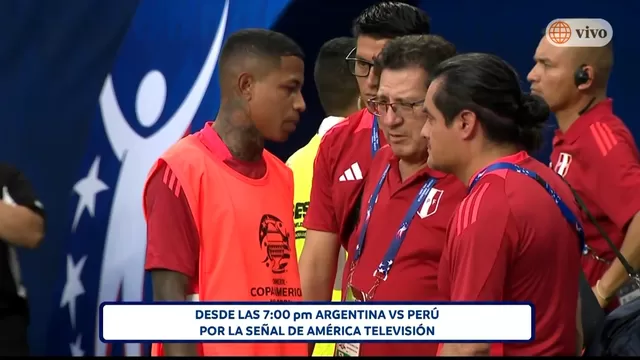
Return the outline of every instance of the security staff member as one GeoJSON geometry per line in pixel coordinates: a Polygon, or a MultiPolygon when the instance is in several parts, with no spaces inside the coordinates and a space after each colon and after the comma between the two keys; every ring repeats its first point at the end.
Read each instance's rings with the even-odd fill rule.
{"type": "MultiPolygon", "coordinates": [[[[632,267],[638,270],[640,265],[640,154],[632,134],[621,119],[614,114],[612,100],[607,95],[607,84],[613,64],[613,45],[588,48],[554,46],[544,37],[539,44],[534,57],[537,63],[528,75],[532,92],[542,96],[549,105],[558,122],[558,129],[554,135],[550,166],[564,177],[582,199],[588,210],[597,221],[602,230],[617,247],[632,267]]],[[[590,220],[586,212],[581,212],[589,252],[582,259],[583,269],[601,306],[609,311],[619,305],[640,298],[640,289],[629,280],[626,270],[610,248],[600,231],[590,220]]]]}
{"type": "Polygon", "coordinates": [[[0,210],[0,356],[29,356],[27,333],[29,314],[26,293],[20,279],[20,271],[15,247],[35,248],[40,244],[44,233],[44,220],[45,216],[43,206],[36,196],[30,184],[21,172],[12,166],[0,163],[0,188],[1,193],[0,210]]]}
{"type": "MultiPolygon", "coordinates": [[[[345,59],[349,53],[355,46],[355,39],[348,37],[339,37],[327,41],[320,49],[315,63],[314,74],[314,80],[319,98],[327,117],[321,122],[317,134],[313,136],[309,143],[294,153],[287,161],[287,165],[291,168],[294,178],[294,217],[297,254],[299,258],[303,248],[306,234],[306,229],[301,225],[309,205],[314,162],[322,136],[335,125],[339,123],[350,114],[358,111],[360,102],[357,81],[350,72],[348,65],[345,59]]],[[[334,344],[327,343],[316,345],[312,356],[334,356],[334,344]]],[[[342,280],[340,276],[336,276],[333,293],[332,301],[341,301],[341,292],[342,280]]],[[[346,259],[345,248],[341,248],[337,269],[338,274],[342,273],[346,259]]]]}

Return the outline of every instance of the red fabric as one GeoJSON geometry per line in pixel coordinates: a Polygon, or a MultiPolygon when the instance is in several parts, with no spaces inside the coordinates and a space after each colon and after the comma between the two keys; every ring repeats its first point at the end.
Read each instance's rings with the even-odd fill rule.
{"type": "MultiPolygon", "coordinates": [[[[536,339],[530,343],[514,344],[503,344],[504,356],[536,356],[575,355],[575,328],[581,251],[576,233],[561,214],[560,210],[546,190],[535,181],[524,175],[509,170],[500,170],[488,174],[481,178],[456,211],[449,224],[448,241],[439,266],[439,289],[453,301],[531,301],[535,308],[536,339]]],[[[573,201],[569,187],[549,168],[522,152],[499,160],[515,163],[535,172],[548,182],[574,213],[578,212],[577,204],[573,201]]]]}
{"type": "MultiPolygon", "coordinates": [[[[583,200],[589,210],[609,237],[619,248],[622,244],[628,223],[640,210],[640,156],[632,134],[621,120],[613,114],[612,100],[608,99],[598,104],[582,116],[564,133],[557,131],[553,141],[553,148],[550,166],[567,180],[583,200]]],[[[604,239],[585,214],[581,214],[584,227],[587,243],[599,256],[611,261],[616,258],[604,239]]],[[[599,280],[609,266],[586,255],[583,259],[583,268],[592,286],[599,280]]]]}
{"type": "MultiPolygon", "coordinates": [[[[310,204],[302,226],[308,229],[341,234],[347,217],[363,184],[363,179],[366,175],[372,160],[371,147],[371,130],[374,117],[368,110],[363,109],[347,118],[329,130],[322,138],[314,165],[314,173],[310,198],[310,204]],[[354,174],[353,180],[340,181],[340,177],[348,170],[353,175],[352,167],[355,163],[362,175],[358,180],[354,174]]],[[[379,130],[380,147],[384,146],[386,142],[383,133],[379,130]]],[[[345,247],[348,239],[340,239],[345,247]]]]}
{"type": "MultiPolygon", "coordinates": [[[[387,278],[377,288],[373,301],[441,301],[446,298],[438,292],[437,279],[439,260],[445,244],[447,223],[457,205],[466,196],[466,186],[453,176],[448,176],[426,168],[402,182],[398,166],[398,159],[394,158],[390,146],[384,146],[373,160],[366,182],[361,210],[361,220],[366,215],[367,209],[366,203],[373,192],[387,164],[391,162],[391,168],[382,188],[371,216],[361,257],[354,271],[353,286],[361,291],[368,292],[374,283],[373,273],[383,259],[405,215],[424,183],[432,176],[438,179],[433,191],[437,196],[428,196],[424,206],[419,211],[425,218],[415,214],[387,278]]],[[[360,347],[360,356],[432,356],[436,354],[438,343],[416,343],[412,344],[392,343],[362,343],[360,347]]],[[[349,255],[354,254],[363,221],[349,240],[348,249],[349,255]]],[[[343,274],[343,283],[346,287],[353,258],[350,255],[343,274]]]]}

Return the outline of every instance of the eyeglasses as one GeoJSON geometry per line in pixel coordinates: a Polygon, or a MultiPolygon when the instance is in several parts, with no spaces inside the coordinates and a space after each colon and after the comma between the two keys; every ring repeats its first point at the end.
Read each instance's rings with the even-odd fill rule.
{"type": "Polygon", "coordinates": [[[354,76],[361,77],[367,77],[369,74],[371,69],[374,65],[373,62],[357,58],[352,56],[356,50],[354,47],[350,52],[345,59],[348,65],[350,71],[354,76]]]}
{"type": "Polygon", "coordinates": [[[401,116],[414,115],[416,107],[420,106],[424,104],[425,100],[421,100],[413,102],[401,102],[391,103],[383,101],[379,101],[372,99],[368,101],[375,115],[382,116],[386,115],[391,107],[396,115],[401,116]]]}

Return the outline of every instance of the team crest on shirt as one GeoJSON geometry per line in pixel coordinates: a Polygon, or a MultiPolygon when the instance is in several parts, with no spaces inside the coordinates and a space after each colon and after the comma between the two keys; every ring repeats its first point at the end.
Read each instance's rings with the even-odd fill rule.
{"type": "Polygon", "coordinates": [[[554,168],[554,171],[563,177],[565,177],[568,172],[570,165],[572,161],[572,155],[571,155],[567,153],[561,152],[558,157],[558,160],[554,168]]]}
{"type": "Polygon", "coordinates": [[[280,219],[273,215],[267,214],[263,215],[260,223],[259,232],[260,247],[265,253],[265,259],[261,262],[271,269],[272,273],[277,274],[285,273],[291,257],[290,235],[280,219]]]}
{"type": "Polygon", "coordinates": [[[423,219],[428,217],[436,213],[441,199],[443,195],[444,191],[436,188],[432,188],[429,192],[422,206],[417,213],[420,218],[423,219]]]}

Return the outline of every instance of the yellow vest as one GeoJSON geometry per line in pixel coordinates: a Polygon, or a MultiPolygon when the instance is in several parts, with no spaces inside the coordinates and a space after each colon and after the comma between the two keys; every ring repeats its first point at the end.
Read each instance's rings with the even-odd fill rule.
{"type": "MultiPolygon", "coordinates": [[[[297,255],[299,259],[304,243],[306,235],[306,230],[302,225],[305,216],[309,205],[313,174],[313,168],[316,155],[323,135],[330,127],[338,123],[343,118],[329,117],[323,121],[319,133],[313,136],[309,143],[297,151],[288,159],[286,163],[292,170],[294,179],[294,206],[293,210],[296,242],[297,255]]],[[[334,344],[316,344],[314,351],[313,356],[334,356],[334,344]]],[[[341,290],[334,289],[332,297],[332,301],[341,301],[341,290]]],[[[342,272],[338,271],[337,276],[341,278],[342,272]]]]}

